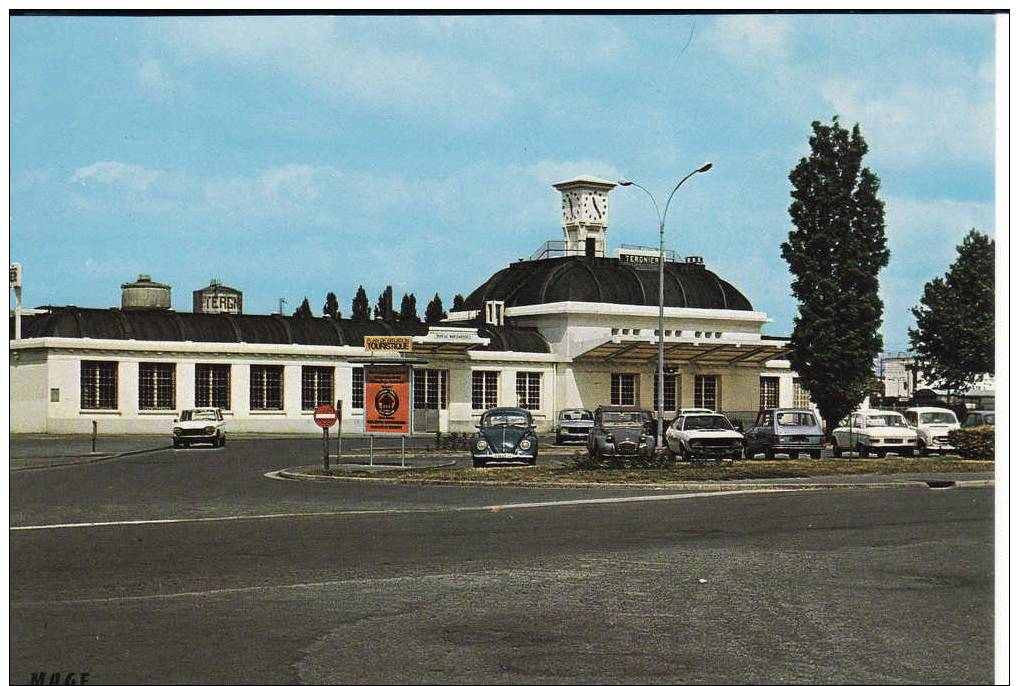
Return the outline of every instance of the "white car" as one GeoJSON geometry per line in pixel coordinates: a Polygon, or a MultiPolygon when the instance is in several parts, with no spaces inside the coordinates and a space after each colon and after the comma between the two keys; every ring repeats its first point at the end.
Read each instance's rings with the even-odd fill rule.
{"type": "Polygon", "coordinates": [[[743,457],[744,438],[742,434],[734,430],[728,419],[723,415],[715,412],[699,409],[691,411],[681,411],[669,426],[665,433],[667,450],[681,459],[698,458],[724,458],[739,459],[743,457]]]}
{"type": "Polygon", "coordinates": [[[917,434],[919,455],[925,456],[930,452],[945,453],[956,448],[949,443],[948,432],[961,428],[955,413],[945,408],[931,407],[915,407],[906,409],[903,413],[908,424],[913,427],[917,434]]]}
{"type": "Polygon", "coordinates": [[[173,447],[178,448],[196,443],[208,443],[215,447],[225,446],[226,438],[225,422],[221,409],[213,407],[201,407],[183,410],[178,418],[174,419],[173,436],[173,447]]]}
{"type": "Polygon", "coordinates": [[[868,458],[872,452],[882,459],[889,451],[905,456],[912,456],[917,442],[916,432],[908,425],[903,415],[898,412],[868,409],[855,412],[843,420],[832,432],[833,455],[837,458],[842,456],[842,452],[855,451],[862,458],[868,458]]]}

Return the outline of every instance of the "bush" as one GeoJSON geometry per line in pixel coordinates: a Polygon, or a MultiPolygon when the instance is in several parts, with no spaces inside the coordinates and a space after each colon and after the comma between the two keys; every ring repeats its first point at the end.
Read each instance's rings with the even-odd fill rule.
{"type": "Polygon", "coordinates": [[[437,434],[436,441],[436,446],[439,450],[460,451],[469,451],[473,434],[464,432],[451,432],[444,434],[437,434]]]}
{"type": "Polygon", "coordinates": [[[573,456],[572,461],[574,468],[587,470],[594,469],[659,469],[669,467],[675,463],[674,459],[664,453],[659,453],[650,457],[638,455],[624,456],[603,456],[599,458],[593,457],[585,450],[581,454],[573,456]]]}
{"type": "Polygon", "coordinates": [[[949,440],[956,448],[963,459],[994,460],[994,451],[995,435],[994,428],[990,426],[977,427],[954,430],[949,433],[949,440]]]}

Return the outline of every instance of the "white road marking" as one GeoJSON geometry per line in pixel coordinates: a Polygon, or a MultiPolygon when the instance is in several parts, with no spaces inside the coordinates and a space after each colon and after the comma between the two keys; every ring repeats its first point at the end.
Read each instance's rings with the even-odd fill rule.
{"type": "Polygon", "coordinates": [[[145,519],[91,522],[80,522],[15,526],[10,527],[10,532],[124,526],[137,526],[238,521],[249,521],[294,518],[389,515],[408,514],[463,512],[499,512],[506,510],[574,506],[616,504],[638,502],[666,501],[731,495],[794,492],[801,489],[748,489],[740,491],[701,492],[673,494],[566,500],[445,508],[418,508],[281,513],[192,518],[145,519]]]}

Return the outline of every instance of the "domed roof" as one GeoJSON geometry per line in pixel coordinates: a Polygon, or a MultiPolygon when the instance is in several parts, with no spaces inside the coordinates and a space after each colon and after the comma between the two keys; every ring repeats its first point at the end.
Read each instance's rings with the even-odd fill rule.
{"type": "MultiPolygon", "coordinates": [[[[284,317],[280,315],[239,315],[178,312],[167,310],[133,310],[68,307],[49,307],[47,313],[23,317],[22,338],[60,337],[117,340],[219,342],[240,342],[284,345],[363,346],[365,336],[392,335],[426,335],[430,326],[422,322],[357,321],[346,319],[284,317]]],[[[535,328],[515,326],[494,326],[479,322],[443,322],[440,326],[470,329],[491,340],[484,350],[545,353],[549,352],[549,345],[535,328]]],[[[10,320],[10,339],[14,334],[14,316],[10,320]]]]}
{"type": "MultiPolygon", "coordinates": [[[[615,258],[571,256],[518,262],[498,272],[468,296],[463,309],[478,310],[489,300],[505,301],[506,308],[559,302],[592,302],[652,306],[658,306],[659,273],[657,268],[641,269],[615,258]]],[[[664,302],[667,307],[753,311],[752,303],[739,291],[698,262],[665,262],[664,302]]]]}

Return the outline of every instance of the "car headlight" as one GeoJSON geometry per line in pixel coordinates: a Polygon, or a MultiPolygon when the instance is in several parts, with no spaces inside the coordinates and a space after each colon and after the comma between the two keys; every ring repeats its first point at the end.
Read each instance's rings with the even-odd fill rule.
{"type": "Polygon", "coordinates": [[[610,443],[614,442],[614,438],[612,434],[607,434],[605,437],[605,441],[609,443],[610,443]]]}
{"type": "Polygon", "coordinates": [[[180,427],[174,427],[173,430],[173,434],[176,435],[180,435],[183,431],[180,427]]]}
{"type": "Polygon", "coordinates": [[[475,446],[476,450],[480,451],[485,450],[488,446],[487,441],[481,439],[476,442],[475,446]]]}
{"type": "Polygon", "coordinates": [[[216,428],[213,426],[209,426],[205,428],[205,433],[208,435],[212,435],[216,433],[216,428]]]}
{"type": "Polygon", "coordinates": [[[531,448],[532,444],[530,440],[525,438],[519,444],[519,448],[522,450],[528,450],[531,448]]]}

